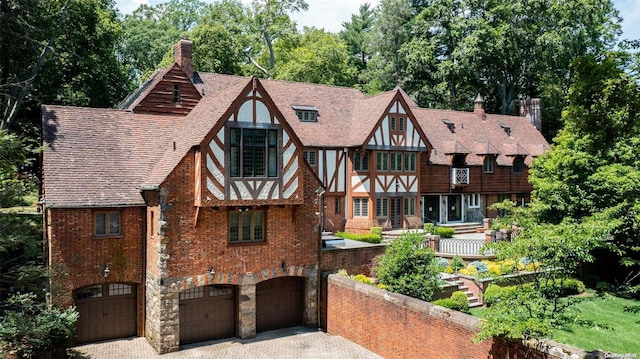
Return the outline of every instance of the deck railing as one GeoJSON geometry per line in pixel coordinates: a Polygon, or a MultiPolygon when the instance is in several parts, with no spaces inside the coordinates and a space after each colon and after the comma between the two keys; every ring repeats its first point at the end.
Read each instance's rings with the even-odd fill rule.
{"type": "Polygon", "coordinates": [[[469,168],[452,168],[451,171],[451,181],[452,185],[456,185],[469,184],[469,168]]]}
{"type": "MultiPolygon", "coordinates": [[[[464,255],[481,255],[480,248],[486,243],[484,238],[441,238],[439,241],[437,251],[442,253],[464,255]]],[[[492,254],[492,251],[488,250],[483,254],[492,254]]]]}

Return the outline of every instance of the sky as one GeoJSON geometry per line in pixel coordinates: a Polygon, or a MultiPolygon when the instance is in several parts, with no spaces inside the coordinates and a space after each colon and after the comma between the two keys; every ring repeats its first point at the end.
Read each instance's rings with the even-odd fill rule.
{"type": "MultiPolygon", "coordinates": [[[[379,0],[306,0],[309,5],[309,10],[305,12],[295,14],[291,17],[297,22],[299,28],[305,26],[323,28],[327,31],[335,33],[339,32],[342,28],[342,23],[350,20],[352,14],[357,14],[360,4],[367,2],[374,7],[378,5],[379,0]]],[[[615,5],[623,19],[622,26],[623,33],[620,39],[640,39],[640,0],[613,0],[615,5]]],[[[116,0],[116,7],[124,14],[130,13],[142,4],[157,5],[155,4],[166,2],[166,0],[116,0]]],[[[251,0],[242,0],[243,3],[250,4],[251,0]]],[[[212,2],[215,0],[204,0],[208,2],[212,2]]]]}

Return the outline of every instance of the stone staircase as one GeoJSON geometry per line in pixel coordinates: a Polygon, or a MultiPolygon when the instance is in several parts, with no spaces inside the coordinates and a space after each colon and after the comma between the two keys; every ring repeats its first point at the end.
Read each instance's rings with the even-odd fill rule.
{"type": "Polygon", "coordinates": [[[468,286],[465,285],[463,281],[460,280],[458,276],[454,275],[448,281],[456,285],[457,285],[459,291],[461,291],[467,295],[467,297],[469,308],[478,307],[484,305],[480,302],[480,298],[476,297],[473,292],[469,290],[468,286]]]}
{"type": "Polygon", "coordinates": [[[483,224],[478,222],[467,222],[465,223],[443,224],[440,225],[440,226],[452,228],[455,230],[455,234],[474,233],[476,233],[480,231],[483,231],[483,224]]]}

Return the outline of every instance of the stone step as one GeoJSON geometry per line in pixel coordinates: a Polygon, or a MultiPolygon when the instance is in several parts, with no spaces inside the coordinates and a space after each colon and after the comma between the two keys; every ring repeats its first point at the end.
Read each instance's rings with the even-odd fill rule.
{"type": "Polygon", "coordinates": [[[464,291],[464,292],[467,296],[469,298],[475,298],[474,295],[474,293],[470,291],[464,291]]]}

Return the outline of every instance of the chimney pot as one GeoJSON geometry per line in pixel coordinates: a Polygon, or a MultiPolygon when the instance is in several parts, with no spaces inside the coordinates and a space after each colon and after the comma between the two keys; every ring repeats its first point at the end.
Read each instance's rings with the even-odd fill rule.
{"type": "Polygon", "coordinates": [[[484,102],[483,98],[479,92],[474,102],[474,113],[478,115],[482,120],[486,120],[486,114],[484,108],[484,102]]]}

